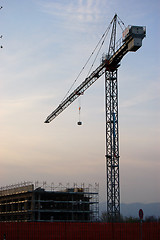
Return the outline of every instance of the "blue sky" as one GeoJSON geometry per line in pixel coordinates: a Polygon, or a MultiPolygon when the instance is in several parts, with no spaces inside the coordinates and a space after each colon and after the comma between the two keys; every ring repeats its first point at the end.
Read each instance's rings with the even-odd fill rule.
{"type": "MultiPolygon", "coordinates": [[[[119,91],[119,120],[120,142],[120,170],[121,202],[156,202],[160,201],[159,183],[160,157],[159,145],[160,141],[160,76],[159,72],[160,62],[159,42],[160,36],[159,31],[160,27],[159,20],[160,5],[158,0],[151,1],[147,0],[124,1],[90,0],[65,0],[57,1],[41,0],[13,1],[9,0],[0,2],[3,7],[0,13],[0,34],[4,37],[0,40],[2,47],[0,57],[0,130],[1,134],[0,155],[0,185],[2,186],[23,181],[43,181],[59,183],[91,183],[100,182],[100,201],[105,201],[106,189],[105,164],[105,131],[104,92],[104,76],[99,79],[84,95],[81,99],[81,105],[82,109],[81,116],[83,123],[81,127],[77,126],[78,117],[78,101],[75,102],[50,124],[43,123],[46,118],[58,105],[77,76],[116,12],[126,25],[141,25],[147,27],[147,36],[143,41],[143,46],[135,53],[128,53],[124,58],[118,71],[119,91]]],[[[104,51],[108,49],[107,42],[104,51]]],[[[81,83],[81,78],[77,84],[81,83]]]]}

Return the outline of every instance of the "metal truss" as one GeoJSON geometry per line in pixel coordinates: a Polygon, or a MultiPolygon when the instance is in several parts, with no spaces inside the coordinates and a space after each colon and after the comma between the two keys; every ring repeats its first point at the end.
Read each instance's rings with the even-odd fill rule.
{"type": "Polygon", "coordinates": [[[106,160],[107,182],[107,209],[108,221],[118,221],[120,216],[120,197],[119,174],[119,145],[118,122],[118,94],[117,73],[117,69],[113,69],[115,70],[106,70],[105,75],[105,81],[106,103],[106,156],[106,160]]]}

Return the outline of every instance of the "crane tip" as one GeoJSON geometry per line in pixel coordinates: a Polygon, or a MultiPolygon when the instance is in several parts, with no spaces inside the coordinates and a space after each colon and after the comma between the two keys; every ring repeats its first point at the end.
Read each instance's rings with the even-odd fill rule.
{"type": "Polygon", "coordinates": [[[48,119],[47,121],[46,119],[44,123],[49,123],[48,119]]]}

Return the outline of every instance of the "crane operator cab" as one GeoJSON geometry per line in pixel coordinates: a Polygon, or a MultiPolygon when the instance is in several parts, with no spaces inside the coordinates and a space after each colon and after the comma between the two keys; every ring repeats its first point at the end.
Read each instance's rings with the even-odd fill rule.
{"type": "Polygon", "coordinates": [[[128,43],[128,51],[132,51],[134,52],[138,50],[142,45],[142,40],[146,35],[146,27],[142,26],[132,26],[130,25],[123,31],[122,36],[122,41],[128,43]]]}

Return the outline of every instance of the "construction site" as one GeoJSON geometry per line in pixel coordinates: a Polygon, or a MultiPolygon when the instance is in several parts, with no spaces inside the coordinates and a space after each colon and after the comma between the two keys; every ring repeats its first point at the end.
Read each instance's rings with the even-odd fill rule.
{"type": "MultiPolygon", "coordinates": [[[[90,239],[95,240],[99,239],[118,240],[124,239],[135,240],[142,238],[143,234],[143,240],[156,240],[160,239],[160,227],[159,223],[142,225],[143,213],[140,217],[140,222],[133,224],[124,224],[120,223],[121,212],[120,211],[120,172],[119,161],[120,157],[119,148],[119,125],[118,102],[118,69],[124,56],[130,52],[135,52],[142,47],[142,42],[146,35],[146,26],[129,25],[127,28],[121,19],[115,14],[109,25],[87,61],[72,85],[73,86],[93,55],[95,53],[95,57],[87,75],[81,84],[76,87],[72,92],[68,91],[66,95],[55,110],[48,115],[44,123],[49,123],[53,120],[67,108],[77,99],[103,75],[105,82],[105,131],[106,145],[105,154],[106,176],[106,209],[107,219],[105,223],[100,222],[99,213],[99,184],[85,186],[84,183],[79,186],[76,184],[63,186],[61,183],[56,187],[53,183],[49,185],[45,182],[41,183],[26,182],[14,185],[10,185],[0,188],[0,240],[28,240],[32,240],[66,239],[71,240],[73,239],[86,240],[90,239]],[[101,49],[104,44],[109,32],[111,32],[109,42],[108,51],[104,53],[99,57],[100,63],[93,71],[92,69],[101,49]],[[122,34],[118,40],[116,39],[117,29],[118,25],[122,34]]],[[[81,118],[77,123],[78,127],[82,125],[81,118]]],[[[79,115],[81,111],[81,107],[79,105],[79,115]]]]}
{"type": "Polygon", "coordinates": [[[33,184],[25,182],[20,184],[0,188],[0,222],[40,222],[44,221],[51,222],[61,222],[65,221],[74,222],[91,222],[99,220],[99,215],[98,188],[98,184],[95,184],[95,186],[90,185],[86,188],[83,183],[79,188],[75,183],[73,187],[66,186],[65,188],[61,183],[57,187],[52,184],[49,187],[46,183],[40,184],[37,182],[33,184]]]}

